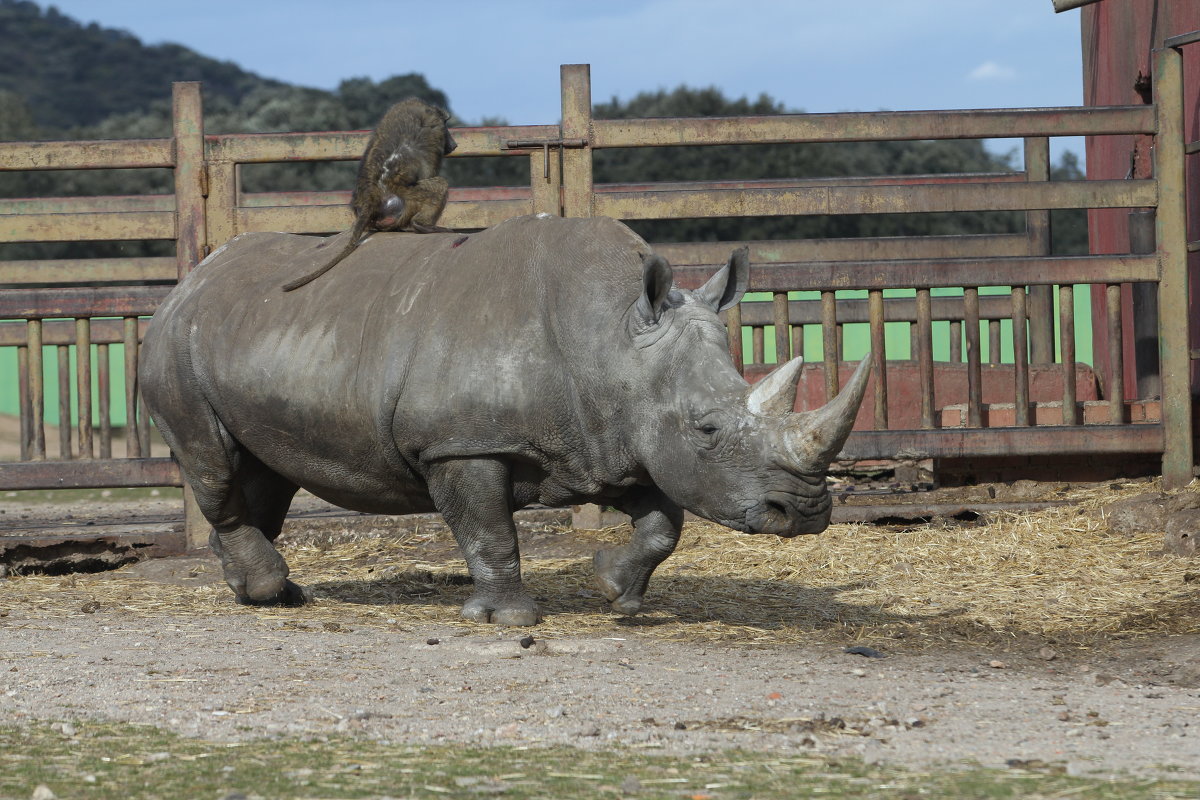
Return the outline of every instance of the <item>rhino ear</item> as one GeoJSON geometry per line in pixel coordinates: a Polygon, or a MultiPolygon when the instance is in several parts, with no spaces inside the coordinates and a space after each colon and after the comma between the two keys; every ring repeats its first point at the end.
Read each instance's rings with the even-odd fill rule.
{"type": "Polygon", "coordinates": [[[744,246],[733,251],[726,265],[710,278],[701,288],[696,291],[695,296],[718,312],[723,311],[739,302],[747,290],[749,279],[749,268],[748,247],[744,246]]]}
{"type": "Polygon", "coordinates": [[[673,277],[670,265],[662,256],[653,253],[643,256],[643,291],[637,302],[637,312],[647,323],[658,323],[667,305],[667,298],[672,287],[673,277]]]}

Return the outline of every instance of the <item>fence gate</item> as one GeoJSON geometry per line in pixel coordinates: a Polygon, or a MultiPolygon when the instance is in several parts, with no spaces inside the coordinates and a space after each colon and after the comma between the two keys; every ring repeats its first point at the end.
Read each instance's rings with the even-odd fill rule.
{"type": "MultiPolygon", "coordinates": [[[[456,159],[485,156],[523,159],[529,166],[529,186],[453,190],[441,224],[475,230],[519,214],[604,215],[626,220],[998,210],[1024,214],[1024,232],[1008,234],[750,242],[752,273],[749,299],[727,312],[732,355],[751,381],[807,348],[820,354],[802,373],[799,407],[823,403],[836,394],[847,367],[847,329],[864,328],[876,357],[871,390],[841,457],[852,459],[1161,455],[1165,484],[1178,487],[1191,479],[1193,463],[1189,366],[1180,45],[1157,52],[1154,106],[818,114],[689,119],[602,120],[591,117],[590,71],[585,64],[561,68],[562,124],[455,129],[456,159]],[[984,174],[617,184],[593,183],[593,153],[607,148],[946,139],[1021,138],[1023,170],[984,174]],[[1050,137],[1143,134],[1155,137],[1153,179],[1119,181],[1051,181],[1050,137]],[[1129,208],[1140,221],[1153,219],[1153,242],[1134,254],[1059,257],[1050,250],[1049,211],[1076,208],[1129,208]],[[1120,284],[1145,285],[1158,293],[1161,397],[1140,397],[1122,381],[1120,284]],[[1104,285],[1109,301],[1105,345],[1114,366],[1099,384],[1076,360],[1075,293],[1085,285],[1104,285]],[[1012,358],[1001,364],[1003,341],[1011,341],[1012,358]]],[[[179,83],[174,88],[173,136],[163,140],[0,143],[0,171],[151,168],[171,171],[175,192],[160,195],[0,199],[0,242],[173,240],[174,257],[0,261],[0,357],[3,384],[16,385],[20,420],[19,452],[0,463],[0,490],[183,485],[178,469],[153,432],[137,391],[137,350],[148,317],[176,281],[210,251],[240,232],[269,230],[323,234],[349,227],[348,192],[245,192],[240,183],[244,164],[358,159],[366,143],[367,132],[204,135],[199,83],[179,83]]],[[[737,243],[703,242],[655,245],[675,266],[676,282],[685,289],[699,286],[737,243]]],[[[188,544],[205,546],[208,527],[188,502],[188,544]]]]}

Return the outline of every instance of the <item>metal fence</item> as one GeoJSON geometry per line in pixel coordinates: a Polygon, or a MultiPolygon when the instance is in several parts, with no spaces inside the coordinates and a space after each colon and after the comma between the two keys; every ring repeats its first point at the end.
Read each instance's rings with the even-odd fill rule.
{"type": "MultiPolygon", "coordinates": [[[[1165,481],[1180,486],[1193,474],[1189,379],[1181,69],[1177,48],[1157,52],[1154,105],[1131,107],[815,114],[693,119],[594,120],[587,65],[562,67],[562,124],[455,129],[456,158],[491,156],[525,159],[529,167],[529,186],[453,190],[441,224],[462,229],[484,228],[514,215],[543,212],[572,216],[604,215],[627,220],[999,210],[1025,214],[1025,232],[1013,234],[751,242],[751,291],[768,293],[728,311],[731,351],[750,379],[803,350],[806,338],[820,337],[822,358],[807,378],[820,403],[838,392],[844,325],[868,325],[873,351],[884,353],[886,323],[907,325],[908,353],[874,360],[873,389],[842,456],[853,459],[1136,453],[1161,454],[1165,481]],[[592,153],[606,148],[943,139],[1022,138],[1024,170],[995,174],[595,185],[592,153]],[[1072,208],[1127,208],[1155,214],[1154,252],[1096,256],[1051,256],[1048,213],[1072,208]],[[1049,137],[1142,134],[1155,137],[1154,178],[1122,181],[1051,181],[1049,137]],[[1122,381],[1121,283],[1151,284],[1159,295],[1161,403],[1133,397],[1122,381]],[[1095,401],[1082,404],[1075,352],[1074,291],[1089,283],[1107,286],[1108,324],[1104,339],[1112,364],[1095,401]],[[888,386],[902,373],[914,377],[920,397],[904,428],[888,386]],[[961,390],[938,392],[935,333],[963,378],[961,390]],[[1056,415],[1035,403],[1030,386],[1045,373],[1057,376],[1056,415]],[[1012,344],[1012,365],[997,371],[1002,321],[1012,344]],[[865,300],[846,300],[843,290],[866,290],[865,300]],[[943,287],[962,287],[958,298],[935,295],[943,287]],[[895,289],[908,290],[910,297],[883,297],[895,289]],[[947,424],[948,405],[962,413],[947,424]]],[[[20,459],[0,462],[0,489],[182,485],[177,468],[166,452],[155,453],[136,385],[138,347],[144,324],[174,282],[210,251],[240,232],[270,230],[323,234],[349,227],[348,192],[244,192],[239,171],[247,164],[358,159],[366,143],[366,132],[204,135],[199,84],[179,83],[175,89],[172,138],[130,141],[1,143],[0,171],[157,168],[174,172],[174,195],[0,200],[0,242],[174,240],[175,258],[112,258],[59,261],[0,261],[0,346],[18,348],[16,374],[0,377],[18,382],[21,434],[20,459]],[[117,344],[122,355],[127,426],[123,453],[117,453],[110,418],[110,352],[117,344]],[[59,405],[57,452],[46,446],[44,408],[59,405]],[[46,353],[57,354],[57,397],[45,391],[46,353]],[[98,420],[92,417],[93,370],[99,395],[98,420]]],[[[677,284],[694,289],[726,258],[732,242],[657,245],[674,266],[677,284]]]]}

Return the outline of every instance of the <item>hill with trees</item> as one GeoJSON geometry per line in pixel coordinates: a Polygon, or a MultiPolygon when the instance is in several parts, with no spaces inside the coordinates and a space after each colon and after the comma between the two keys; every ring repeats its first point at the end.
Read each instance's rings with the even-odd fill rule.
{"type": "MultiPolygon", "coordinates": [[[[146,46],[128,32],[82,23],[26,0],[0,0],[0,140],[149,138],[170,136],[170,83],[177,80],[199,80],[203,85],[206,131],[210,133],[370,129],[394,101],[411,95],[451,109],[453,101],[415,72],[376,82],[366,78],[347,78],[333,91],[294,86],[261,77],[175,44],[146,46]]],[[[598,183],[732,179],[793,178],[1001,171],[1012,169],[1012,159],[988,151],[979,140],[952,140],[870,143],[796,144],[708,147],[669,147],[597,151],[593,176],[598,183]]],[[[872,215],[635,222],[636,229],[653,241],[758,239],[1013,231],[1024,225],[1020,215],[1001,211],[911,215],[872,215]]],[[[624,103],[615,99],[595,105],[596,118],[681,117],[795,113],[768,97],[728,99],[716,88],[681,88],[641,93],[624,103]]],[[[171,176],[162,170],[117,170],[92,172],[0,173],[0,197],[169,192],[171,176]]],[[[355,164],[341,163],[252,165],[242,171],[247,191],[346,189],[353,184],[355,164]]],[[[519,185],[529,182],[525,159],[449,159],[443,171],[454,186],[519,185]]],[[[2,258],[161,253],[166,243],[65,243],[0,246],[2,258]]],[[[1056,250],[1078,253],[1086,249],[1086,227],[1082,212],[1055,212],[1056,250]]],[[[1055,167],[1056,179],[1082,178],[1072,156],[1055,167]]],[[[472,124],[503,124],[503,120],[481,120],[472,124]]]]}

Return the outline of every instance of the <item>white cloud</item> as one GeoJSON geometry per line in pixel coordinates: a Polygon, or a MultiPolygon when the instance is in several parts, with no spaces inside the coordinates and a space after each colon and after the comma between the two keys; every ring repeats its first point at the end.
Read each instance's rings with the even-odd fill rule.
{"type": "Polygon", "coordinates": [[[1016,77],[1016,70],[1011,67],[1005,66],[989,60],[981,64],[971,71],[967,76],[969,80],[1010,80],[1016,77]]]}

